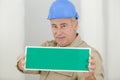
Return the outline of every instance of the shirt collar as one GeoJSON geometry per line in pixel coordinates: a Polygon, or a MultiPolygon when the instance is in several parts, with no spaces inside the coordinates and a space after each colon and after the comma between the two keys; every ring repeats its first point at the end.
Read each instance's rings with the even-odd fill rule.
{"type": "MultiPolygon", "coordinates": [[[[65,47],[76,47],[80,46],[80,45],[82,42],[82,40],[79,34],[77,32],[77,38],[76,36],[75,40],[69,45],[65,47]]],[[[58,45],[57,43],[57,47],[61,47],[58,45]]]]}

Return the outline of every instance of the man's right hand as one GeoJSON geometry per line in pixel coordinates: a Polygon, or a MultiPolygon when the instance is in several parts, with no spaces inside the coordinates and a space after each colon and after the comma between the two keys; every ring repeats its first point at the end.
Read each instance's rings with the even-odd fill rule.
{"type": "Polygon", "coordinates": [[[25,64],[25,53],[23,54],[22,55],[17,63],[17,66],[20,71],[25,72],[24,66],[25,64]]]}

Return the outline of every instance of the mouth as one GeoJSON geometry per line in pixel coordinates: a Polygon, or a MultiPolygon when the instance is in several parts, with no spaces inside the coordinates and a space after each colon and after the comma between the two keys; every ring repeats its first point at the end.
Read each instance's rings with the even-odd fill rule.
{"type": "Polygon", "coordinates": [[[60,40],[65,39],[65,37],[56,37],[56,39],[60,40]]]}

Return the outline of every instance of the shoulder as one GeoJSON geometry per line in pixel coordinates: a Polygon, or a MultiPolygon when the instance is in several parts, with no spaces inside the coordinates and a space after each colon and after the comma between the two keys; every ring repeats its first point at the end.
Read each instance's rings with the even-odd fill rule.
{"type": "Polygon", "coordinates": [[[56,44],[55,40],[50,40],[52,41],[47,41],[43,42],[40,46],[49,47],[53,47],[57,46],[57,42],[56,44]]]}
{"type": "Polygon", "coordinates": [[[81,47],[90,48],[91,50],[91,55],[95,56],[96,58],[101,60],[102,62],[102,58],[101,55],[98,51],[98,50],[93,47],[85,42],[86,41],[82,41],[82,43],[78,46],[81,47]]]}

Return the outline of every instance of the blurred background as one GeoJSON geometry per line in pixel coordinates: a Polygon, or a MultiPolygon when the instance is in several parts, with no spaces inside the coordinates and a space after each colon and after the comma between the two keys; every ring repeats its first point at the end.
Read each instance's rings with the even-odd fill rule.
{"type": "MultiPolygon", "coordinates": [[[[47,21],[48,12],[50,5],[54,0],[4,0],[0,0],[0,80],[39,80],[39,75],[29,74],[23,74],[16,69],[16,64],[17,58],[20,54],[24,53],[24,50],[26,45],[39,46],[42,42],[53,39],[52,32],[51,34],[50,24],[48,20],[47,21]]],[[[120,70],[119,72],[120,64],[120,35],[120,0],[71,0],[74,4],[79,14],[79,27],[78,32],[85,41],[89,44],[95,48],[100,52],[104,62],[105,74],[105,80],[120,80],[120,70]]]]}

